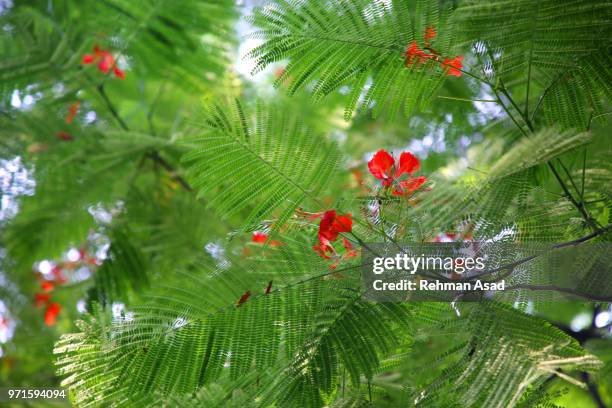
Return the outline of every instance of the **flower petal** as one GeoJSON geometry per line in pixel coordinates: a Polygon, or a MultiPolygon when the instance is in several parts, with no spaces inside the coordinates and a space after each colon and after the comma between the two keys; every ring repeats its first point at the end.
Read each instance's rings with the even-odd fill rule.
{"type": "Polygon", "coordinates": [[[399,162],[399,166],[396,170],[395,175],[396,178],[405,173],[412,174],[417,171],[420,167],[420,162],[418,158],[409,152],[403,152],[400,156],[399,162]]]}
{"type": "Polygon", "coordinates": [[[420,176],[418,177],[410,178],[403,180],[399,182],[399,187],[393,190],[392,194],[399,196],[407,194],[415,191],[421,187],[425,183],[427,178],[424,176],[420,176]]]}
{"type": "Polygon", "coordinates": [[[92,63],[95,62],[96,57],[95,59],[94,55],[89,54],[85,54],[83,57],[82,62],[80,62],[84,65],[87,65],[92,63]]]}
{"type": "Polygon", "coordinates": [[[394,159],[386,150],[382,149],[378,151],[368,163],[368,167],[372,175],[376,178],[384,180],[391,178],[391,168],[396,163],[394,159]]]}
{"type": "Polygon", "coordinates": [[[265,243],[268,237],[268,235],[264,233],[260,232],[253,232],[251,239],[252,242],[257,243],[265,243]]]}
{"type": "Polygon", "coordinates": [[[57,316],[60,313],[61,309],[61,305],[57,303],[52,303],[48,305],[46,310],[44,319],[47,326],[51,326],[55,324],[57,316]]]}
{"type": "Polygon", "coordinates": [[[457,77],[461,76],[462,72],[459,70],[463,68],[462,64],[463,56],[456,56],[455,58],[451,59],[446,58],[443,63],[444,66],[448,69],[447,73],[450,75],[457,76],[457,77]]]}
{"type": "Polygon", "coordinates": [[[65,119],[65,123],[67,124],[71,124],[76,116],[78,112],[80,104],[80,103],[81,102],[77,101],[70,105],[69,112],[65,119]]]}
{"type": "Polygon", "coordinates": [[[113,72],[116,77],[123,80],[124,78],[125,80],[125,72],[121,70],[117,67],[113,67],[113,72]]]}
{"type": "Polygon", "coordinates": [[[430,40],[435,38],[437,34],[437,33],[434,27],[432,26],[428,26],[425,30],[424,35],[424,39],[426,40],[430,40]]]}
{"type": "Polygon", "coordinates": [[[318,236],[319,240],[322,245],[327,245],[331,242],[335,241],[338,237],[339,233],[344,232],[352,232],[352,221],[351,214],[347,214],[343,216],[338,216],[335,210],[330,210],[325,212],[320,222],[318,236]]]}
{"type": "Polygon", "coordinates": [[[103,56],[101,60],[98,65],[98,69],[104,73],[108,73],[111,68],[114,64],[114,59],[110,53],[105,51],[103,56]]]}

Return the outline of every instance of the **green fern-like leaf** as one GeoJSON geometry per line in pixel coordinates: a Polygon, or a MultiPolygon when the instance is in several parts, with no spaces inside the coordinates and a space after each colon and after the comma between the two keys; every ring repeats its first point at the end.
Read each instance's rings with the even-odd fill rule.
{"type": "Polygon", "coordinates": [[[190,142],[193,147],[182,159],[188,164],[194,186],[200,190],[200,194],[210,199],[210,204],[220,215],[227,216],[248,208],[249,214],[244,223],[246,227],[254,225],[275,214],[278,227],[291,216],[296,208],[304,203],[319,210],[323,209],[319,197],[331,178],[340,160],[339,153],[334,144],[304,126],[295,115],[290,114],[278,106],[258,104],[254,111],[244,109],[238,101],[231,105],[214,105],[206,111],[204,135],[190,142]]]}
{"type": "Polygon", "coordinates": [[[449,13],[438,10],[437,2],[420,0],[414,13],[407,1],[396,1],[389,3],[362,0],[349,2],[336,0],[328,2],[309,1],[278,1],[255,11],[251,21],[261,29],[252,36],[265,41],[249,54],[258,60],[255,73],[271,63],[290,60],[276,83],[286,85],[290,94],[302,88],[310,89],[315,99],[319,99],[344,86],[349,86],[345,116],[349,119],[358,104],[373,111],[374,116],[384,113],[392,118],[402,108],[407,114],[418,108],[422,108],[441,85],[446,77],[440,64],[441,60],[430,59],[426,62],[405,66],[402,53],[412,41],[417,41],[423,47],[425,27],[434,27],[438,34],[431,46],[444,56],[448,55],[452,45],[453,27],[449,19],[449,13]]]}

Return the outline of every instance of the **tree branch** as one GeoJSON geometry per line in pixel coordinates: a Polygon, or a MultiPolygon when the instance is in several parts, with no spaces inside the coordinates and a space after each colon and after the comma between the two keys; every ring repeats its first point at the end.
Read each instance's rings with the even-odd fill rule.
{"type": "MultiPolygon", "coordinates": [[[[191,192],[194,190],[187,181],[183,177],[179,175],[177,171],[171,164],[161,157],[158,151],[155,150],[145,155],[166,170],[174,180],[178,182],[186,191],[191,192]]],[[[120,116],[105,91],[102,83],[96,87],[100,95],[104,101],[107,107],[122,129],[129,132],[129,128],[124,120],[120,116]]]]}

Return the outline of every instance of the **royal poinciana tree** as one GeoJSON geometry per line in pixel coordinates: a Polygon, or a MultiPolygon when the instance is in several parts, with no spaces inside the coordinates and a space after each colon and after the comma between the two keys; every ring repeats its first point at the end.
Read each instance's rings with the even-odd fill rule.
{"type": "Polygon", "coordinates": [[[0,6],[2,32],[0,175],[1,199],[0,378],[6,386],[65,387],[74,406],[453,407],[604,407],[612,403],[609,254],[589,253],[570,269],[577,286],[540,285],[528,277],[555,274],[549,264],[523,259],[502,269],[514,288],[477,302],[378,302],[364,300],[359,261],[368,244],[453,241],[500,242],[539,245],[544,254],[564,248],[608,243],[612,238],[612,168],[609,117],[612,79],[610,49],[612,4],[592,1],[538,1],[280,0],[254,8],[231,1],[31,1],[8,2],[0,6]],[[239,43],[250,52],[239,62],[235,61],[239,43]],[[251,63],[255,77],[240,74],[251,63]],[[240,37],[248,26],[249,41],[240,37]]]}

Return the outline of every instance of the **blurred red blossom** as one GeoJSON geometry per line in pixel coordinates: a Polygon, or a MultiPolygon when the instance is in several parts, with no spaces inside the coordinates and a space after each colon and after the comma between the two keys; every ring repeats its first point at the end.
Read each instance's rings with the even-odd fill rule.
{"type": "Polygon", "coordinates": [[[72,135],[70,133],[63,131],[59,131],[56,134],[56,136],[59,140],[64,141],[71,141],[74,139],[72,135]]]}
{"type": "Polygon", "coordinates": [[[47,307],[45,313],[44,321],[47,326],[51,326],[55,324],[57,316],[60,313],[61,309],[61,305],[57,303],[50,303],[47,307]]]}
{"type": "Polygon", "coordinates": [[[44,280],[46,281],[44,281],[41,282],[41,288],[44,292],[48,292],[52,290],[53,290],[54,286],[53,282],[44,280]]]}
{"type": "Polygon", "coordinates": [[[83,56],[82,63],[83,65],[87,65],[97,63],[98,69],[102,72],[106,74],[112,69],[115,76],[120,79],[125,79],[125,72],[121,70],[116,66],[116,62],[114,58],[110,52],[106,50],[102,50],[98,45],[95,45],[93,49],[93,54],[87,54],[83,56]]]}
{"type": "Polygon", "coordinates": [[[34,296],[34,302],[37,307],[41,307],[45,305],[49,302],[50,298],[51,295],[47,293],[41,294],[43,293],[36,293],[34,296]]]}
{"type": "Polygon", "coordinates": [[[419,64],[424,63],[428,59],[435,58],[435,55],[426,53],[423,49],[419,48],[416,41],[412,41],[407,47],[402,55],[404,58],[404,62],[406,67],[415,64],[419,64]]]}
{"type": "MultiPolygon", "coordinates": [[[[267,242],[269,235],[265,233],[256,231],[257,232],[253,232],[251,239],[252,243],[264,244],[267,242]]],[[[276,240],[272,240],[268,243],[272,246],[278,246],[282,245],[282,242],[276,240]]]]}
{"type": "Polygon", "coordinates": [[[461,74],[463,56],[457,56],[453,58],[446,58],[446,56],[442,62],[440,53],[431,47],[431,42],[437,35],[436,29],[432,25],[425,28],[423,35],[423,48],[420,47],[416,40],[411,41],[406,47],[405,51],[402,54],[405,67],[424,64],[428,60],[432,60],[442,64],[445,73],[450,75],[459,77],[461,74]]]}
{"type": "Polygon", "coordinates": [[[451,59],[446,58],[443,63],[444,66],[447,67],[448,71],[447,73],[450,75],[457,76],[458,78],[462,74],[460,70],[463,68],[462,63],[464,57],[462,56],[457,56],[451,59]]]}
{"type": "Polygon", "coordinates": [[[71,124],[74,120],[77,114],[79,109],[80,103],[81,102],[77,101],[73,103],[69,106],[69,111],[65,119],[65,123],[67,124],[71,124]]]}
{"type": "Polygon", "coordinates": [[[430,40],[434,39],[436,37],[437,33],[434,27],[432,26],[428,26],[425,30],[424,34],[424,38],[426,41],[426,43],[430,40]]]}

